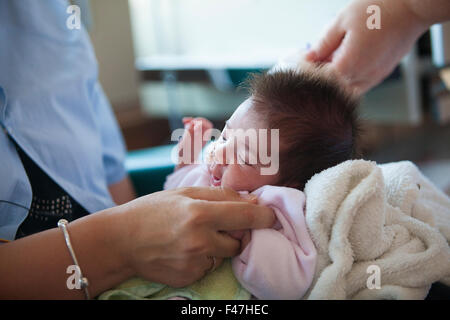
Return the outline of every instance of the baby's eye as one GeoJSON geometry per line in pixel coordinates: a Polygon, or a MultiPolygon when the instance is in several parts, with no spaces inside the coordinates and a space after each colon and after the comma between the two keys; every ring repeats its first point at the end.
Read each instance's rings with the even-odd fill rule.
{"type": "Polygon", "coordinates": [[[224,142],[228,141],[227,140],[223,133],[222,133],[220,137],[220,141],[221,140],[224,142]]]}
{"type": "Polygon", "coordinates": [[[227,131],[226,124],[225,126],[221,133],[220,138],[223,142],[226,142],[227,140],[227,131]]]}

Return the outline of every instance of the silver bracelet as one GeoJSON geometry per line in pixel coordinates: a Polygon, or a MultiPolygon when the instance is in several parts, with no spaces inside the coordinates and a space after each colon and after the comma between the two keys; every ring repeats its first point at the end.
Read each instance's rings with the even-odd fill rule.
{"type": "Polygon", "coordinates": [[[58,222],[58,227],[62,230],[65,240],[68,249],[73,261],[79,272],[79,288],[84,290],[86,298],[86,299],[90,300],[90,296],[87,287],[89,286],[89,282],[87,278],[83,276],[74,251],[72,246],[67,228],[68,222],[66,219],[60,219],[58,222]]]}

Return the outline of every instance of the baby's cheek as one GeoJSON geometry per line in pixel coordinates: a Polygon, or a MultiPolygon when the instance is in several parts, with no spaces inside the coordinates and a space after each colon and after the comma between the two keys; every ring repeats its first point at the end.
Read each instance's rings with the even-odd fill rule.
{"type": "Polygon", "coordinates": [[[222,187],[227,187],[232,189],[236,191],[247,191],[251,192],[262,186],[266,184],[264,180],[257,172],[250,168],[241,167],[238,165],[229,165],[224,174],[222,178],[222,187]]]}
{"type": "Polygon", "coordinates": [[[248,182],[249,182],[244,173],[240,171],[237,167],[237,165],[229,165],[226,169],[222,177],[222,185],[220,186],[230,188],[236,191],[248,191],[248,186],[249,188],[248,182]]]}

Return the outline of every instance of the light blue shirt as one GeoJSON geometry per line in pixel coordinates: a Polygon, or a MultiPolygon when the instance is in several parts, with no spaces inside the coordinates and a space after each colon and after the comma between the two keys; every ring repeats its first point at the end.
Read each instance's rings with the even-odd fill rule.
{"type": "Polygon", "coordinates": [[[125,150],[123,140],[108,102],[98,81],[98,72],[96,59],[86,31],[82,28],[71,30],[65,25],[69,15],[66,11],[69,4],[66,0],[0,0],[0,238],[13,240],[19,226],[26,217],[32,200],[31,186],[14,146],[7,136],[8,133],[36,164],[88,211],[92,213],[115,205],[108,191],[108,186],[123,179],[126,173],[124,166],[125,150]]]}

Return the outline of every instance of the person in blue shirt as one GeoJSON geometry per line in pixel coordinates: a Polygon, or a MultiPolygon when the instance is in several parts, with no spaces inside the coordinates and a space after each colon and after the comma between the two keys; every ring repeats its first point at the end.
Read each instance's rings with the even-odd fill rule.
{"type": "Polygon", "coordinates": [[[62,218],[71,221],[68,225],[71,240],[82,271],[90,283],[88,290],[93,297],[134,275],[141,276],[152,281],[177,286],[187,285],[197,280],[224,258],[236,255],[240,247],[240,242],[220,231],[270,227],[274,218],[271,209],[255,204],[255,199],[244,198],[234,191],[221,189],[191,188],[159,192],[136,199],[124,166],[125,149],[122,137],[107,99],[97,78],[97,63],[85,29],[69,29],[66,25],[68,0],[0,0],[0,240],[0,298],[84,298],[83,290],[68,290],[66,268],[73,264],[61,230],[57,228],[57,221],[62,218]]]}

